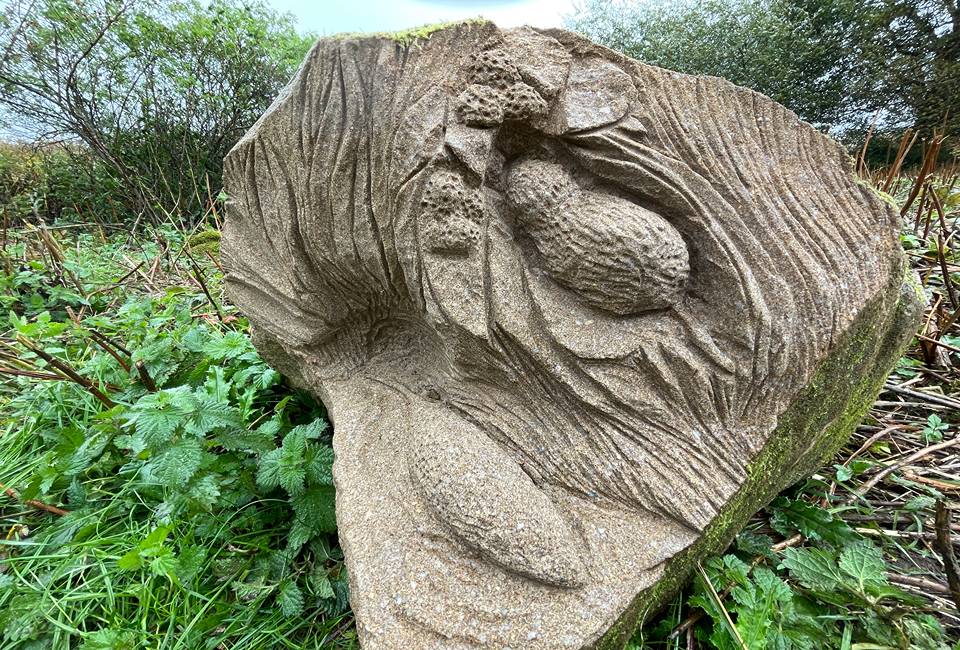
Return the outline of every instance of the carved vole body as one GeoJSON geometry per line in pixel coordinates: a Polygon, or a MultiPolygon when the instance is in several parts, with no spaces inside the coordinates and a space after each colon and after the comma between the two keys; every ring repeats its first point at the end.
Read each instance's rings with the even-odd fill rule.
{"type": "Polygon", "coordinates": [[[633,314],[666,308],[675,303],[682,295],[690,270],[686,244],[677,229],[657,214],[619,196],[580,188],[568,172],[558,164],[536,159],[527,159],[514,164],[509,171],[507,196],[522,231],[532,239],[548,274],[561,285],[574,292],[588,305],[622,315],[633,314]]]}

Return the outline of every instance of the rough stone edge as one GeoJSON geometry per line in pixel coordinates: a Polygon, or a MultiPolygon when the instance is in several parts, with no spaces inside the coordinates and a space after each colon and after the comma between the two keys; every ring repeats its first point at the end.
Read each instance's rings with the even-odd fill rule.
{"type": "Polygon", "coordinates": [[[647,619],[659,611],[683,586],[700,560],[722,553],[754,514],[767,504],[783,489],[813,472],[837,453],[866,414],[915,329],[924,299],[922,290],[914,272],[906,267],[901,257],[898,272],[893,273],[890,285],[864,308],[833,351],[819,366],[811,381],[778,419],[778,424],[766,445],[747,467],[748,478],[710,525],[700,539],[681,553],[667,561],[663,575],[654,586],[638,594],[622,616],[591,648],[598,650],[620,650],[647,619]],[[785,473],[776,460],[785,456],[796,456],[800,459],[785,473]],[[834,397],[843,390],[843,399],[834,397]],[[802,450],[813,440],[807,451],[802,450]]]}

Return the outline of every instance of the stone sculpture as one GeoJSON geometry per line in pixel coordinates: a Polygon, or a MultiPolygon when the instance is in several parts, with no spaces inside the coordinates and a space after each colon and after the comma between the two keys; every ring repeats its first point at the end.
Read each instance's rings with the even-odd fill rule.
{"type": "Polygon", "coordinates": [[[919,300],[905,277],[895,212],[857,179],[839,146],[766,97],[715,78],[686,76],[638,63],[565,31],[499,28],[484,22],[445,27],[407,44],[388,36],[330,38],[317,42],[289,87],[225,160],[230,210],[222,247],[230,295],[249,316],[263,358],[325,402],[335,426],[337,517],[361,642],[365,648],[546,648],[617,647],[685,578],[703,555],[720,551],[751,514],[785,486],[811,472],[835,451],[871,402],[912,328],[919,300]]]}

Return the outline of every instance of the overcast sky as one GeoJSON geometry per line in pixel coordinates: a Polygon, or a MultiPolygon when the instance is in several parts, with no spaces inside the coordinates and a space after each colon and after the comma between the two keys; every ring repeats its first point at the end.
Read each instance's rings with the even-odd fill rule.
{"type": "Polygon", "coordinates": [[[482,16],[506,27],[527,24],[540,27],[561,27],[563,16],[572,12],[574,0],[266,0],[276,9],[293,14],[297,19],[301,30],[326,35],[342,32],[394,31],[421,25],[482,16]]]}

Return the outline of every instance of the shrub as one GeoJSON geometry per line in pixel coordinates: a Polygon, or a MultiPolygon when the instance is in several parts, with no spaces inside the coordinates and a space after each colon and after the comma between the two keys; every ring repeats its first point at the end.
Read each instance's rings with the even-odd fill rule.
{"type": "Polygon", "coordinates": [[[119,198],[120,188],[101,162],[80,147],[33,147],[22,145],[0,143],[0,212],[9,227],[23,223],[49,223],[61,219],[76,221],[91,218],[95,221],[106,222],[114,221],[124,210],[119,198]]]}
{"type": "Polygon", "coordinates": [[[74,139],[84,144],[120,189],[116,196],[132,215],[144,214],[158,224],[172,213],[184,220],[199,216],[209,207],[219,189],[224,155],[263,112],[296,69],[313,38],[298,35],[289,16],[278,14],[259,2],[216,0],[205,6],[194,0],[180,2],[96,0],[42,0],[31,3],[13,3],[0,19],[0,42],[10,41],[0,60],[0,103],[10,113],[51,137],[74,139]]]}

